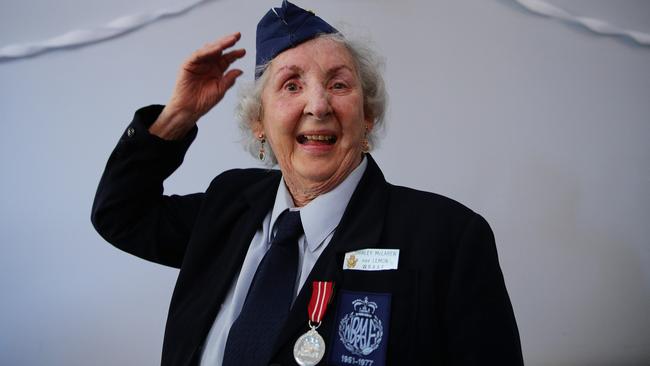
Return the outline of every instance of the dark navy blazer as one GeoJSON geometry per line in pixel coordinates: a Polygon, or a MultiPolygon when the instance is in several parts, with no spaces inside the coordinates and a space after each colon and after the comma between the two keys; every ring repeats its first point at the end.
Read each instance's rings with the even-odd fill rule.
{"type": "MultiPolygon", "coordinates": [[[[333,238],[316,263],[305,284],[318,280],[334,281],[337,290],[391,294],[392,299],[386,357],[387,365],[523,365],[518,329],[499,265],[493,233],[484,218],[460,204],[443,196],[388,184],[371,156],[367,154],[368,166],[352,197],[333,238]],[[398,269],[389,271],[343,271],[344,253],[364,248],[400,249],[398,269]]],[[[105,239],[120,249],[153,262],[180,268],[167,319],[162,358],[162,365],[197,365],[205,339],[236,274],[241,267],[250,242],[273,204],[281,174],[278,170],[247,169],[227,171],[216,177],[205,192],[183,196],[163,196],[163,182],[182,162],[185,153],[196,134],[196,128],[182,141],[164,141],[148,134],[147,129],[161,111],[162,106],[150,106],[139,110],[112,153],[100,182],[92,210],[92,223],[105,239]]],[[[307,330],[307,307],[312,287],[306,284],[299,293],[275,347],[275,352],[270,364],[294,365],[293,348],[295,340],[307,330]]],[[[328,344],[335,340],[338,324],[334,314],[339,298],[336,294],[319,332],[328,344]]],[[[328,354],[320,364],[327,364],[328,354]]]]}

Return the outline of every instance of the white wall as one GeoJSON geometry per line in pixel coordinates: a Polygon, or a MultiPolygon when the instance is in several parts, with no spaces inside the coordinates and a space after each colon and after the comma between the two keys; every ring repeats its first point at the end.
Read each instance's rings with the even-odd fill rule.
{"type": "MultiPolygon", "coordinates": [[[[375,156],[390,182],[450,195],[484,215],[495,230],[502,265],[519,324],[527,365],[641,365],[650,362],[650,67],[650,50],[620,39],[596,36],[584,30],[527,13],[508,0],[302,1],[298,3],[329,20],[342,20],[353,33],[371,36],[378,50],[387,57],[386,75],[391,101],[387,132],[375,156]]],[[[195,48],[226,33],[240,29],[249,57],[240,64],[252,80],[255,23],[264,12],[280,1],[214,1],[191,12],[101,44],[47,54],[26,60],[0,63],[0,244],[3,250],[0,259],[0,365],[158,365],[165,318],[177,271],[133,258],[107,245],[92,229],[88,216],[96,185],[109,153],[137,107],[167,101],[179,63],[195,48]]],[[[12,1],[0,5],[0,44],[39,40],[71,30],[101,25],[123,14],[149,11],[181,2],[169,0],[109,1],[12,1]]],[[[182,168],[165,184],[168,192],[187,193],[204,189],[213,175],[225,169],[256,165],[237,143],[239,135],[232,116],[236,93],[232,93],[200,122],[200,133],[182,168]]],[[[553,2],[579,14],[602,18],[633,29],[650,32],[650,3],[646,1],[571,0],[553,2]]]]}

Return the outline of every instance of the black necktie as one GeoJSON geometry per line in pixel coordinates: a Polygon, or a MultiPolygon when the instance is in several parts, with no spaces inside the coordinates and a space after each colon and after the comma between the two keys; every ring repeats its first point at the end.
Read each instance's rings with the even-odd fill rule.
{"type": "Polygon", "coordinates": [[[293,300],[294,290],[298,268],[298,249],[297,240],[303,232],[303,228],[298,211],[285,210],[279,217],[276,222],[277,231],[265,256],[259,264],[240,314],[231,327],[226,344],[224,354],[223,366],[240,366],[266,365],[271,357],[272,347],[288,315],[293,300]]]}

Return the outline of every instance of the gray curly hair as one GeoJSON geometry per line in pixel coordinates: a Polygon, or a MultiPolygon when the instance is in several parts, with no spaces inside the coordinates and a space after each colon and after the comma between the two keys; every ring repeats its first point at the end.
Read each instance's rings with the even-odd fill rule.
{"type": "MultiPolygon", "coordinates": [[[[363,42],[346,38],[340,33],[322,34],[314,38],[328,39],[342,44],[349,52],[356,64],[364,96],[364,111],[374,119],[374,125],[367,137],[371,148],[376,146],[379,133],[383,129],[385,112],[387,103],[387,95],[383,78],[380,72],[384,65],[383,59],[363,42]]],[[[235,112],[243,137],[242,142],[247,150],[257,159],[259,152],[260,144],[252,129],[252,122],[259,120],[262,102],[261,95],[268,78],[268,73],[264,72],[272,61],[266,64],[258,67],[258,71],[262,71],[261,76],[252,83],[241,88],[239,99],[235,112]]],[[[265,146],[266,156],[263,163],[269,167],[278,163],[270,146],[265,146]]]]}

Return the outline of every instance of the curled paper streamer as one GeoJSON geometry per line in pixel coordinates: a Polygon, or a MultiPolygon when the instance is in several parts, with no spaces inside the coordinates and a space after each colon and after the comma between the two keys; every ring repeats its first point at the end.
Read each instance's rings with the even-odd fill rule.
{"type": "MultiPolygon", "coordinates": [[[[54,50],[85,46],[118,37],[165,18],[181,15],[198,6],[214,0],[196,0],[187,4],[173,8],[162,9],[151,13],[130,15],[118,18],[101,27],[90,29],[75,30],[43,41],[10,45],[0,48],[0,62],[30,57],[54,50]]],[[[514,0],[522,7],[533,13],[579,25],[597,34],[624,37],[628,38],[642,46],[650,46],[650,34],[637,31],[622,29],[599,19],[575,16],[565,10],[541,0],[514,0]]]]}
{"type": "Polygon", "coordinates": [[[597,34],[603,35],[625,37],[630,39],[642,46],[650,46],[650,34],[632,30],[623,29],[610,24],[602,20],[586,17],[575,16],[565,10],[541,0],[514,0],[519,4],[529,11],[539,15],[546,16],[581,26],[597,34]]]}
{"type": "Polygon", "coordinates": [[[90,29],[74,30],[53,38],[38,42],[8,45],[4,47],[0,48],[0,61],[4,61],[30,57],[54,50],[83,46],[98,43],[110,39],[118,37],[165,18],[181,15],[200,5],[213,0],[196,0],[187,4],[171,8],[162,9],[149,13],[138,14],[123,16],[116,19],[101,27],[90,29]]]}

